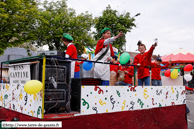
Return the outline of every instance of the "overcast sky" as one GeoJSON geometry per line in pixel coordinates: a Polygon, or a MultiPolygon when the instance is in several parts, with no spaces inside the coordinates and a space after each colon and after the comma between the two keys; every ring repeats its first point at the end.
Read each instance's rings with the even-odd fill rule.
{"type": "Polygon", "coordinates": [[[155,38],[159,39],[158,40],[158,45],[154,51],[154,54],[158,54],[163,55],[168,54],[180,48],[182,48],[189,51],[194,52],[194,1],[190,0],[68,0],[67,3],[68,7],[75,9],[77,14],[87,11],[95,17],[101,16],[103,9],[104,11],[109,4],[113,10],[117,10],[121,14],[129,11],[131,17],[135,16],[138,12],[142,15],[135,17],[135,23],[137,27],[132,29],[131,32],[126,34],[127,47],[127,51],[135,52],[137,48],[137,43],[139,39],[146,45],[148,50],[153,43],[155,38]]]}

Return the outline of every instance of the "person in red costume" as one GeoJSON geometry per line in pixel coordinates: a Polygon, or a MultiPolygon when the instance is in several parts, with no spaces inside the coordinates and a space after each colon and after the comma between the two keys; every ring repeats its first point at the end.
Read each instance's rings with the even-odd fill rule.
{"type": "Polygon", "coordinates": [[[112,72],[116,73],[118,72],[118,71],[121,67],[118,65],[121,63],[117,62],[118,57],[116,56],[112,56],[112,58],[111,63],[115,64],[119,64],[117,65],[110,65],[110,72],[111,72],[114,73],[112,72]]]}
{"type": "Polygon", "coordinates": [[[115,85],[118,80],[118,73],[117,75],[118,70],[122,68],[119,62],[117,61],[118,57],[115,55],[116,56],[112,56],[111,63],[113,64],[110,64],[110,78],[109,85],[111,86],[115,86],[115,85]],[[116,64],[118,65],[113,65],[116,64]]]}
{"type": "Polygon", "coordinates": [[[153,51],[157,45],[157,43],[154,43],[151,47],[147,52],[145,52],[146,50],[146,46],[139,41],[138,44],[138,52],[139,50],[140,54],[136,55],[134,59],[134,66],[135,64],[138,68],[138,86],[143,86],[143,82],[145,85],[146,86],[150,86],[150,76],[149,67],[147,67],[151,65],[151,58],[153,51]]]}
{"type": "MultiPolygon", "coordinates": [[[[82,54],[81,56],[81,60],[87,60],[88,58],[87,54],[82,54]]],[[[79,65],[84,63],[84,61],[77,61],[78,62],[78,66],[79,65]]]]}
{"type": "Polygon", "coordinates": [[[150,65],[154,67],[151,67],[151,80],[152,86],[162,86],[162,83],[160,73],[161,69],[169,68],[167,67],[170,66],[171,62],[171,60],[169,60],[169,64],[168,62],[165,66],[160,66],[160,65],[162,61],[163,60],[159,57],[157,57],[154,63],[150,63],[152,64],[150,65]]]}
{"type": "MultiPolygon", "coordinates": [[[[111,33],[112,33],[111,29],[107,28],[106,28],[101,31],[101,38],[98,42],[96,46],[95,55],[95,57],[91,60],[101,62],[110,62],[111,58],[111,56],[114,56],[114,54],[112,46],[112,42],[116,40],[118,38],[122,36],[123,36],[123,34],[121,30],[118,35],[114,37],[111,37],[111,33]]],[[[101,78],[102,81],[102,85],[109,85],[110,75],[110,69],[109,65],[106,64],[96,63],[94,69],[94,77],[97,78],[101,78]]]]}
{"type": "Polygon", "coordinates": [[[118,73],[121,73],[121,71],[124,72],[124,79],[125,80],[121,81],[116,82],[116,86],[117,85],[132,86],[132,78],[134,75],[134,67],[132,66],[126,66],[128,65],[132,65],[133,60],[132,59],[128,61],[127,65],[123,65],[121,70],[118,71],[118,73]]]}
{"type": "MultiPolygon", "coordinates": [[[[79,75],[74,76],[74,78],[78,78],[82,76],[81,75],[84,73],[82,72],[81,74],[80,68],[80,64],[83,64],[85,62],[83,61],[77,61],[76,60],[75,65],[77,65],[75,68],[75,73],[79,72],[79,75]],[[77,68],[77,66],[78,66],[78,67],[77,68]]],[[[87,55],[86,54],[82,54],[81,56],[81,60],[87,60],[88,57],[86,58],[87,55]],[[85,58],[84,59],[84,57],[85,57],[85,58]]]]}
{"type": "MultiPolygon", "coordinates": [[[[73,45],[73,40],[72,36],[66,33],[64,33],[62,39],[64,43],[67,47],[65,55],[66,59],[67,58],[77,59],[77,50],[74,44],[73,45]]],[[[79,78],[80,73],[79,72],[79,67],[76,61],[71,61],[71,78],[79,78]]]]}

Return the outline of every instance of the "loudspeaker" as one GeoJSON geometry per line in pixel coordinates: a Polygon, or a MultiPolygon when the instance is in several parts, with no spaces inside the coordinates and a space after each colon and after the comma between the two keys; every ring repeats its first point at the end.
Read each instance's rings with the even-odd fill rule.
{"type": "Polygon", "coordinates": [[[84,86],[82,85],[86,86],[91,85],[89,86],[101,85],[102,83],[101,79],[97,78],[72,78],[71,89],[72,89],[71,92],[71,109],[72,111],[76,111],[80,112],[80,108],[81,96],[81,86],[84,86]]]}
{"type": "Polygon", "coordinates": [[[57,89],[54,88],[52,83],[48,82],[50,83],[45,83],[45,97],[44,106],[46,113],[50,113],[53,112],[55,113],[65,111],[69,112],[70,110],[70,104],[69,106],[70,102],[69,102],[70,100],[69,85],[68,85],[65,83],[61,82],[57,82],[57,89]]]}
{"type": "Polygon", "coordinates": [[[64,60],[59,60],[59,58],[56,62],[54,59],[48,58],[46,62],[45,75],[45,99],[44,104],[45,111],[48,113],[52,113],[52,112],[56,113],[61,112],[67,111],[65,112],[70,112],[70,78],[69,74],[71,69],[71,62],[68,62],[64,60]],[[57,89],[55,89],[53,85],[49,80],[50,77],[53,77],[57,85],[57,89]]]}

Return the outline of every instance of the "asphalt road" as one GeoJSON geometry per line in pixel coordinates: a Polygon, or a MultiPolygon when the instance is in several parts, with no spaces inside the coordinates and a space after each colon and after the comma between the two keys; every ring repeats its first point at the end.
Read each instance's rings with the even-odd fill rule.
{"type": "Polygon", "coordinates": [[[194,129],[194,92],[192,91],[188,91],[185,93],[189,93],[187,94],[186,95],[186,104],[189,109],[190,109],[190,113],[187,115],[188,129],[194,129]]]}

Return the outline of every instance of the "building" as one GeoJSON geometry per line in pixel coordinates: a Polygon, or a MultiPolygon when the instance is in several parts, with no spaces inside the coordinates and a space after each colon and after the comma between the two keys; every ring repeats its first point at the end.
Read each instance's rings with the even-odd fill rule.
{"type": "MultiPolygon", "coordinates": [[[[3,55],[1,56],[0,57],[0,62],[8,61],[22,58],[29,57],[28,54],[27,50],[23,48],[14,47],[12,48],[8,48],[5,50],[3,55]]],[[[2,77],[8,78],[9,72],[9,71],[8,67],[4,66],[6,64],[2,64],[2,74],[1,72],[2,77]]],[[[30,56],[37,56],[37,53],[31,50],[30,51],[29,53],[32,55],[30,56]]]]}

